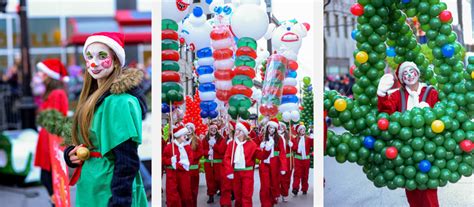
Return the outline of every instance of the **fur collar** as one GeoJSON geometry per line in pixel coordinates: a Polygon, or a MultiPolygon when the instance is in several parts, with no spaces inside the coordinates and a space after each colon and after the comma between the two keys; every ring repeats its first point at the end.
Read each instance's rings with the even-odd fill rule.
{"type": "Polygon", "coordinates": [[[113,94],[118,94],[125,93],[130,90],[139,86],[143,79],[144,74],[143,71],[133,68],[123,69],[122,73],[112,84],[110,91],[113,94]]]}

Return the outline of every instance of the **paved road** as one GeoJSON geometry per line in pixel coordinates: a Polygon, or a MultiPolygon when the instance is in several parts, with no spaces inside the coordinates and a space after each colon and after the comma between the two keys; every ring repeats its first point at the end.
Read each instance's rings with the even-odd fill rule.
{"type": "MultiPolygon", "coordinates": [[[[386,207],[393,206],[408,206],[404,190],[400,189],[394,190],[390,190],[387,188],[376,188],[371,181],[368,180],[363,172],[361,167],[353,163],[338,164],[333,157],[324,157],[324,169],[326,184],[325,188],[324,201],[325,206],[344,207],[349,206],[353,207],[364,206],[382,206],[386,207]]],[[[438,189],[438,197],[440,205],[444,207],[474,206],[474,176],[469,177],[463,177],[457,184],[449,184],[445,187],[438,189]]],[[[335,129],[336,133],[340,133],[344,129],[335,129]]]]}
{"type": "MultiPolygon", "coordinates": [[[[290,207],[290,206],[294,207],[296,206],[300,207],[313,206],[313,176],[313,170],[310,168],[309,185],[308,195],[302,195],[301,192],[295,198],[290,191],[289,201],[286,203],[279,202],[278,206],[286,207],[290,207]]],[[[199,192],[198,197],[198,207],[204,206],[215,207],[219,207],[219,197],[215,197],[215,202],[212,204],[207,204],[208,197],[206,194],[206,189],[205,177],[203,173],[201,173],[200,176],[199,192]]],[[[259,194],[260,184],[259,179],[258,170],[255,170],[254,176],[254,185],[253,202],[253,206],[261,206],[260,203],[259,194]]],[[[164,193],[165,191],[165,187],[166,180],[164,175],[162,183],[164,193]]],[[[163,197],[162,206],[165,206],[165,195],[163,192],[163,197]]]]}

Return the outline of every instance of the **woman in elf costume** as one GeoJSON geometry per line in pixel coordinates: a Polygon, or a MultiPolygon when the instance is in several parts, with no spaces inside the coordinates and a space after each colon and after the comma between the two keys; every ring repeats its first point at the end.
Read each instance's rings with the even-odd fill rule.
{"type": "Polygon", "coordinates": [[[247,121],[238,121],[236,124],[235,139],[229,143],[229,146],[226,151],[224,159],[224,166],[227,178],[233,180],[233,188],[235,196],[235,206],[240,206],[247,207],[252,206],[252,200],[254,181],[254,173],[255,159],[265,160],[269,156],[275,142],[271,140],[265,143],[264,149],[260,149],[256,143],[249,139],[250,125],[247,121]]]}
{"type": "Polygon", "coordinates": [[[288,200],[289,190],[291,181],[291,177],[293,172],[294,166],[294,158],[291,156],[292,150],[290,150],[290,142],[291,142],[288,130],[287,129],[286,124],[282,122],[279,122],[279,134],[284,142],[285,149],[286,153],[285,160],[287,168],[287,173],[284,174],[280,176],[280,193],[282,197],[282,202],[287,202],[288,200]]]}
{"type": "MultiPolygon", "coordinates": [[[[53,109],[59,111],[64,116],[66,116],[68,111],[68,100],[66,92],[64,88],[64,82],[67,82],[68,78],[66,69],[59,59],[47,59],[37,63],[38,75],[45,86],[45,92],[43,95],[42,103],[39,109],[40,113],[45,110],[53,109]]],[[[41,168],[41,182],[46,188],[50,196],[53,196],[52,174],[50,152],[49,132],[43,128],[40,131],[35,156],[34,165],[41,168]]]]}
{"type": "MultiPolygon", "coordinates": [[[[385,74],[381,79],[378,86],[378,108],[380,112],[384,112],[391,114],[397,111],[401,113],[416,107],[433,107],[438,101],[438,92],[432,87],[419,82],[420,72],[415,63],[411,62],[404,62],[399,65],[396,71],[397,78],[401,86],[399,89],[390,94],[387,93],[393,86],[395,81],[391,74],[385,74]]],[[[439,206],[437,193],[437,189],[432,189],[420,190],[416,189],[411,191],[405,190],[408,202],[412,207],[421,206],[439,206]]]]}
{"type": "Polygon", "coordinates": [[[208,133],[203,141],[203,153],[206,159],[204,164],[205,168],[205,172],[207,188],[207,194],[209,197],[207,203],[214,203],[214,196],[217,192],[221,190],[222,173],[221,172],[222,164],[222,160],[224,156],[226,148],[226,141],[218,132],[218,127],[215,122],[211,122],[209,126],[208,133]]]}
{"type": "Polygon", "coordinates": [[[265,126],[265,132],[260,136],[258,140],[261,148],[263,148],[267,142],[273,142],[274,146],[271,150],[271,152],[269,156],[261,161],[259,168],[260,184],[261,182],[260,195],[261,205],[264,207],[268,206],[272,206],[278,203],[278,199],[280,196],[280,176],[286,174],[287,169],[286,158],[285,143],[283,139],[277,132],[279,126],[279,122],[276,118],[272,118],[274,119],[269,120],[265,126]]]}
{"type": "Polygon", "coordinates": [[[293,141],[289,142],[289,145],[295,153],[294,159],[295,171],[294,169],[292,192],[295,196],[297,195],[300,187],[301,182],[301,190],[304,196],[307,192],[309,187],[308,179],[309,175],[310,161],[310,150],[313,146],[313,141],[312,137],[306,135],[306,127],[302,124],[296,125],[296,130],[297,134],[293,137],[293,141]]]}
{"type": "Polygon", "coordinates": [[[87,70],[84,79],[84,84],[73,120],[72,139],[75,146],[68,147],[65,151],[65,159],[67,164],[72,167],[77,167],[70,182],[71,186],[77,182],[76,199],[76,206],[80,207],[101,206],[147,206],[146,196],[139,170],[140,161],[137,152],[138,146],[141,142],[142,124],[142,119],[147,112],[145,100],[139,86],[144,74],[138,70],[122,68],[125,64],[124,37],[121,33],[102,32],[94,34],[88,37],[83,48],[83,54],[86,62],[87,70]]]}
{"type": "Polygon", "coordinates": [[[191,147],[190,145],[186,145],[185,137],[189,132],[187,128],[181,125],[178,125],[173,130],[173,134],[174,138],[165,148],[162,154],[162,159],[163,163],[166,167],[166,204],[170,207],[181,207],[193,206],[193,195],[192,195],[190,170],[191,162],[194,159],[191,147]]]}
{"type": "Polygon", "coordinates": [[[192,154],[193,154],[193,158],[190,162],[190,168],[189,168],[191,180],[192,200],[193,204],[191,205],[195,207],[197,206],[197,201],[199,186],[199,166],[200,160],[202,156],[202,144],[195,133],[195,127],[193,123],[188,123],[187,122],[186,127],[189,132],[187,136],[188,140],[187,139],[186,144],[191,146],[192,154]]]}

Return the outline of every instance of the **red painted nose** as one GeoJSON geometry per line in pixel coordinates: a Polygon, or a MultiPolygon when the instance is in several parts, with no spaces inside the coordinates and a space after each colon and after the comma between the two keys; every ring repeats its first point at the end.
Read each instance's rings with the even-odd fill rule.
{"type": "Polygon", "coordinates": [[[91,67],[96,67],[97,65],[95,63],[91,63],[91,67]]]}

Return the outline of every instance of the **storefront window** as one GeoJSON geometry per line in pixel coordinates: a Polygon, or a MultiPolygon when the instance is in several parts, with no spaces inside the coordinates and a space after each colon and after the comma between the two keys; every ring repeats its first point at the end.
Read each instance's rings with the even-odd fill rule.
{"type": "Polygon", "coordinates": [[[7,48],[7,34],[6,19],[0,19],[0,48],[7,48]]]}
{"type": "MultiPolygon", "coordinates": [[[[29,27],[28,28],[30,35],[30,47],[35,48],[54,47],[58,47],[62,46],[61,41],[60,21],[59,18],[30,18],[28,23],[29,27]]],[[[20,24],[19,19],[13,19],[13,29],[14,33],[13,35],[14,43],[14,47],[20,47],[20,24]]]]}
{"type": "Polygon", "coordinates": [[[7,56],[0,56],[0,77],[5,73],[8,67],[8,60],[7,56]]]}

